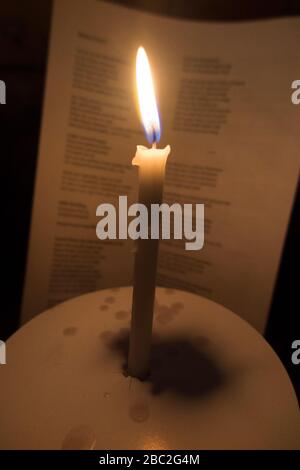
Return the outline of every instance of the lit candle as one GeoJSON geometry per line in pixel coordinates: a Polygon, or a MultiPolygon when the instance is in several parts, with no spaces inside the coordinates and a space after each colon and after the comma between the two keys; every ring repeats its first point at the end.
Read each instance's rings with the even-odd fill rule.
{"type": "MultiPolygon", "coordinates": [[[[170,151],[170,145],[163,149],[157,149],[156,145],[160,137],[160,124],[150,66],[145,50],[141,47],[137,51],[136,68],[137,91],[141,116],[148,140],[152,145],[151,149],[138,145],[132,164],[139,166],[139,203],[144,204],[148,210],[148,214],[151,214],[151,204],[160,204],[162,200],[166,161],[170,151]]],[[[133,296],[128,369],[129,375],[142,379],[146,377],[149,371],[151,341],[156,278],[159,239],[151,239],[151,226],[148,231],[148,239],[139,239],[137,243],[137,250],[135,260],[133,287],[133,296]]]]}

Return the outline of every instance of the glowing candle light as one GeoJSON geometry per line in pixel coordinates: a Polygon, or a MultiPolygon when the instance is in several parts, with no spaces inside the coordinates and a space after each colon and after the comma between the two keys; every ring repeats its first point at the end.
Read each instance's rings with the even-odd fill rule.
{"type": "Polygon", "coordinates": [[[148,141],[152,144],[156,144],[160,139],[160,123],[155,94],[153,81],[149,62],[144,48],[140,47],[137,52],[136,65],[136,74],[137,92],[141,117],[148,141]]]}
{"type": "MultiPolygon", "coordinates": [[[[145,205],[148,210],[148,214],[151,213],[151,204],[160,204],[162,200],[166,161],[170,151],[170,145],[163,149],[157,149],[156,145],[160,138],[160,126],[159,115],[156,102],[154,87],[150,66],[145,50],[141,47],[137,51],[136,66],[136,73],[137,89],[141,118],[148,140],[152,145],[151,149],[138,145],[132,164],[139,166],[139,202],[145,205]]],[[[129,374],[142,379],[146,377],[149,371],[154,302],[159,239],[138,239],[135,262],[133,288],[133,297],[128,369],[129,374]]],[[[151,237],[151,228],[148,232],[148,237],[151,237]]]]}

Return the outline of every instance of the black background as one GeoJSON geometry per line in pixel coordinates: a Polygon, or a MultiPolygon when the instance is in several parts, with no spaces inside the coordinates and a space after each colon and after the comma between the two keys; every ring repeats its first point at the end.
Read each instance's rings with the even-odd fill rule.
{"type": "MultiPolygon", "coordinates": [[[[0,79],[5,81],[7,89],[7,104],[0,107],[0,125],[1,145],[0,149],[2,178],[2,228],[1,232],[4,239],[2,243],[2,295],[0,325],[0,337],[3,341],[14,332],[18,326],[30,223],[43,95],[51,11],[51,0],[10,0],[6,2],[2,0],[0,11],[0,79]]],[[[293,340],[300,339],[298,289],[299,271],[297,267],[299,256],[297,243],[300,238],[300,195],[298,190],[290,222],[275,290],[266,333],[266,338],[281,358],[293,381],[300,398],[300,366],[293,365],[291,361],[291,344],[293,340]]],[[[151,0],[128,0],[115,2],[168,15],[195,19],[222,20],[243,20],[266,17],[290,15],[300,15],[300,0],[273,0],[272,2],[255,0],[151,0]]],[[[295,44],[295,48],[300,55],[300,45],[295,44]]],[[[276,194],[274,194],[274,205],[276,202],[276,194]]],[[[300,79],[300,69],[299,76],[293,79],[300,79]]]]}

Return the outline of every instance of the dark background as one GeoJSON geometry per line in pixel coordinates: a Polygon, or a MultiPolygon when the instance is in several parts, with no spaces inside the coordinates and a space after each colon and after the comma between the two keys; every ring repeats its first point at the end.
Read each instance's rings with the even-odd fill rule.
{"type": "MultiPolygon", "coordinates": [[[[2,178],[2,235],[4,239],[1,245],[3,262],[2,267],[3,282],[0,321],[0,337],[3,341],[14,332],[18,326],[27,250],[35,174],[47,55],[47,51],[51,11],[51,0],[2,0],[0,11],[0,79],[5,81],[7,90],[7,104],[0,107],[0,125],[1,145],[0,149],[2,178]]],[[[300,194],[299,190],[294,204],[274,294],[266,333],[266,337],[283,362],[291,377],[300,399],[300,363],[297,367],[291,363],[291,344],[293,340],[300,339],[299,314],[299,306],[296,283],[299,278],[298,263],[299,255],[297,243],[300,239],[300,194]]],[[[271,1],[251,0],[134,0],[112,1],[145,10],[184,18],[231,21],[290,15],[300,15],[300,0],[275,0],[271,1]]],[[[297,48],[300,55],[300,45],[295,44],[295,55],[297,48]]],[[[300,79],[300,69],[299,76],[293,79],[300,79]]]]}

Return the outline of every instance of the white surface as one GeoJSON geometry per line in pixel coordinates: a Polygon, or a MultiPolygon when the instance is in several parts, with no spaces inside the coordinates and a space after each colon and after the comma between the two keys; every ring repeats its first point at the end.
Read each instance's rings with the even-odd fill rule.
{"type": "Polygon", "coordinates": [[[7,365],[0,367],[1,389],[0,412],[1,419],[0,436],[0,447],[13,449],[77,448],[120,449],[145,448],[187,449],[226,448],[296,448],[299,444],[299,412],[295,393],[284,369],[277,357],[260,335],[244,321],[223,307],[203,298],[184,292],[157,288],[157,302],[154,322],[153,377],[143,383],[124,376],[122,370],[126,355],[113,346],[125,333],[129,326],[131,303],[131,288],[122,288],[95,292],[66,302],[38,316],[13,335],[7,343],[7,365]],[[160,394],[153,393],[153,388],[161,388],[160,394]]]}

